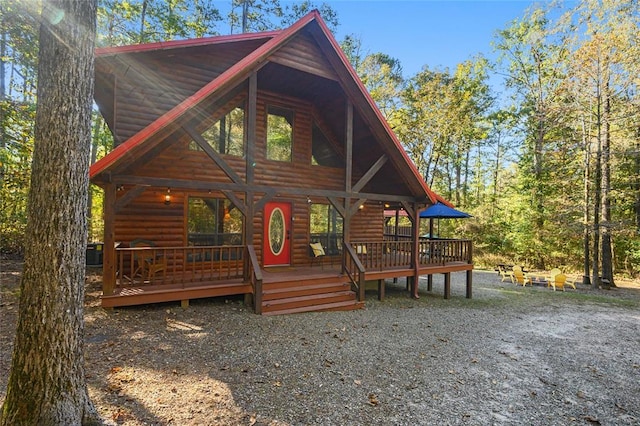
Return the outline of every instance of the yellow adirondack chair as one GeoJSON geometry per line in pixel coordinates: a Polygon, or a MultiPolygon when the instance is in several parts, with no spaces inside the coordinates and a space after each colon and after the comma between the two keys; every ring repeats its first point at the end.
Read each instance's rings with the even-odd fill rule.
{"type": "Polygon", "coordinates": [[[533,284],[530,278],[526,276],[527,275],[523,272],[521,267],[514,266],[513,271],[513,278],[512,278],[516,284],[522,284],[522,286],[526,286],[526,284],[528,284],[533,285],[533,284]]]}
{"type": "Polygon", "coordinates": [[[558,275],[562,273],[562,272],[559,268],[555,268],[548,272],[550,273],[545,277],[547,280],[547,287],[551,287],[556,275],[558,275]]]}
{"type": "Polygon", "coordinates": [[[567,278],[565,274],[560,273],[554,276],[553,280],[550,281],[552,287],[555,292],[557,288],[563,289],[561,290],[564,291],[564,288],[567,278]]]}

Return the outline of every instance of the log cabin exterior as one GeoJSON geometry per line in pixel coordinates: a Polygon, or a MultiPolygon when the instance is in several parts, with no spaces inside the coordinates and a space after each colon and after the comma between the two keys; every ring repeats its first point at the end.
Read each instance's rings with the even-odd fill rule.
{"type": "Polygon", "coordinates": [[[286,29],[279,31],[96,49],[96,102],[114,136],[115,148],[90,168],[91,181],[104,189],[103,306],[108,307],[181,300],[185,305],[192,298],[245,294],[259,314],[362,308],[366,281],[378,280],[380,298],[384,292],[383,278],[406,277],[416,298],[419,275],[445,274],[445,298],[451,271],[467,271],[467,297],[471,297],[471,241],[438,242],[418,239],[418,212],[440,198],[429,189],[374,103],[316,10],[286,29]],[[384,209],[404,209],[415,224],[410,238],[384,234],[384,209]],[[316,259],[311,242],[320,242],[326,254],[316,259]]]}

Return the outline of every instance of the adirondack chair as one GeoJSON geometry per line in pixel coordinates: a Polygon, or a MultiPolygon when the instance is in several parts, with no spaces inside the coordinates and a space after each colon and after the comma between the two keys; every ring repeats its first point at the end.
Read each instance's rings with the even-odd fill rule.
{"type": "Polygon", "coordinates": [[[508,279],[512,281],[513,283],[512,270],[512,269],[503,264],[499,264],[496,269],[501,278],[501,282],[503,282],[507,280],[508,279]]]}
{"type": "Polygon", "coordinates": [[[533,284],[531,278],[527,277],[525,273],[523,272],[522,268],[518,266],[514,266],[513,269],[513,279],[516,284],[522,284],[522,286],[526,286],[526,284],[534,285],[533,284]]]}
{"type": "Polygon", "coordinates": [[[563,289],[561,290],[564,291],[564,287],[567,279],[566,275],[565,275],[561,273],[554,276],[553,280],[550,281],[552,287],[555,292],[557,288],[563,289]]]}
{"type": "Polygon", "coordinates": [[[559,268],[555,268],[551,270],[550,270],[547,276],[546,275],[547,283],[547,287],[551,287],[556,275],[558,275],[562,273],[562,272],[559,268]]]}

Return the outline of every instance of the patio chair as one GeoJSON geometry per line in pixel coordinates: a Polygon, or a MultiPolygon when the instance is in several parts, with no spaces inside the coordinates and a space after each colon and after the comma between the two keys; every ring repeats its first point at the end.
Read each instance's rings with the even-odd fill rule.
{"type": "Polygon", "coordinates": [[[513,270],[502,264],[498,264],[496,269],[501,278],[501,282],[503,282],[507,280],[508,279],[512,281],[513,282],[512,271],[513,270]]]}
{"type": "Polygon", "coordinates": [[[566,275],[565,275],[561,273],[555,275],[551,281],[550,279],[550,284],[555,292],[557,288],[563,289],[561,290],[564,291],[564,287],[567,279],[566,275]]]}
{"type": "Polygon", "coordinates": [[[526,284],[534,285],[531,279],[532,278],[527,277],[525,273],[523,271],[521,267],[515,266],[513,268],[513,275],[512,280],[517,284],[522,284],[522,286],[526,286],[526,284]]]}
{"type": "MultiPolygon", "coordinates": [[[[166,270],[166,261],[164,256],[155,254],[155,250],[148,251],[145,250],[141,251],[135,251],[133,256],[136,263],[136,269],[134,276],[141,275],[143,282],[147,281],[151,282],[158,272],[162,272],[163,276],[166,270]]],[[[130,247],[135,248],[152,248],[157,247],[155,243],[149,240],[141,239],[131,240],[130,247]]]]}
{"type": "Polygon", "coordinates": [[[313,242],[309,244],[312,252],[311,263],[312,268],[315,261],[319,260],[322,268],[324,267],[324,259],[326,256],[326,252],[325,252],[324,248],[320,242],[313,242]]]}
{"type": "Polygon", "coordinates": [[[558,268],[553,268],[555,269],[551,269],[546,277],[547,281],[547,287],[551,287],[556,275],[558,275],[562,273],[562,271],[558,268]]]}

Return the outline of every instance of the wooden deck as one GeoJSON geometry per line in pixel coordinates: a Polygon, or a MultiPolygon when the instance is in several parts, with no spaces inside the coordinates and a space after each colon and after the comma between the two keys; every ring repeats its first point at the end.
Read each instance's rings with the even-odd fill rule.
{"type": "MultiPolygon", "coordinates": [[[[284,314],[313,311],[348,310],[364,308],[364,300],[360,300],[347,275],[341,273],[341,265],[326,264],[309,266],[263,268],[262,273],[262,290],[260,300],[260,313],[264,315],[284,314]]],[[[108,308],[174,301],[180,301],[183,307],[187,307],[190,299],[238,295],[244,295],[250,299],[255,297],[252,286],[239,277],[223,280],[213,280],[179,284],[173,283],[169,284],[133,283],[129,286],[116,289],[112,295],[102,296],[102,306],[108,308]]],[[[445,278],[444,298],[450,298],[450,272],[468,271],[466,295],[470,299],[472,286],[470,278],[473,265],[465,262],[453,261],[439,264],[422,265],[419,269],[418,276],[428,276],[428,290],[431,290],[431,276],[437,274],[443,274],[445,278]]],[[[374,281],[377,285],[378,300],[384,300],[386,279],[405,278],[414,295],[418,293],[412,283],[416,282],[414,268],[388,267],[365,271],[365,280],[369,285],[374,281]]]]}

